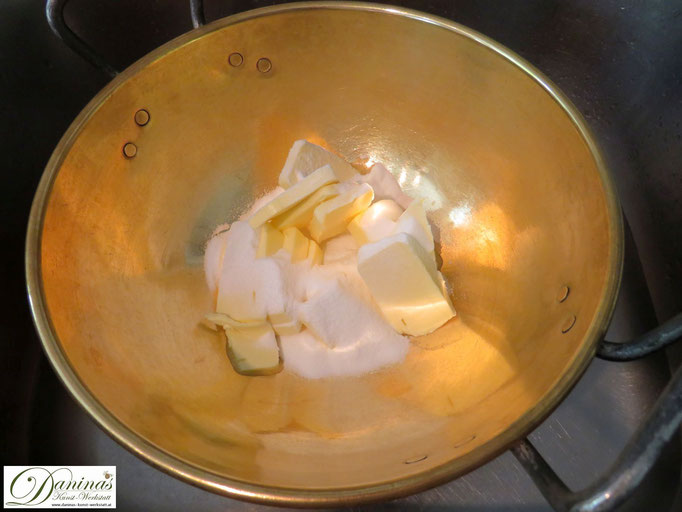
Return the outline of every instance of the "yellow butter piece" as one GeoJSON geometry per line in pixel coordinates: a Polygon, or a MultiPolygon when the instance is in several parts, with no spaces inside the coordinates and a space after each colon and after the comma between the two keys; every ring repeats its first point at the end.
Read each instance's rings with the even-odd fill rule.
{"type": "Polygon", "coordinates": [[[279,313],[268,314],[268,320],[271,324],[276,323],[287,323],[292,321],[293,319],[292,315],[288,311],[283,311],[279,313]]]}
{"type": "Polygon", "coordinates": [[[284,240],[283,247],[291,256],[291,261],[294,263],[300,261],[305,260],[308,254],[309,242],[308,238],[296,227],[285,228],[283,232],[284,240]]]}
{"type": "Polygon", "coordinates": [[[283,247],[284,239],[284,235],[277,229],[268,223],[262,225],[260,231],[259,242],[256,253],[256,258],[261,258],[270,256],[274,254],[283,247]]]}
{"type": "Polygon", "coordinates": [[[288,156],[279,178],[279,183],[284,189],[289,188],[303,179],[317,169],[326,165],[330,165],[341,182],[352,178],[357,172],[354,168],[343,159],[319,146],[311,143],[305,140],[297,140],[293,145],[289,152],[288,156]]]}
{"type": "Polygon", "coordinates": [[[430,225],[427,218],[426,213],[420,200],[413,200],[397,221],[395,228],[394,233],[407,233],[417,240],[428,253],[434,253],[434,240],[430,225]]]}
{"type": "Polygon", "coordinates": [[[399,233],[373,243],[363,245],[358,252],[358,270],[385,317],[396,331],[409,335],[418,336],[430,333],[445,323],[456,314],[448,296],[444,296],[433,256],[427,252],[415,238],[405,233],[399,233]]]}
{"type": "Polygon", "coordinates": [[[275,315],[269,315],[268,318],[276,334],[281,336],[284,335],[292,335],[301,331],[302,325],[299,319],[292,317],[289,313],[286,312],[275,315]]]}
{"type": "Polygon", "coordinates": [[[251,228],[257,228],[274,217],[284,212],[301,202],[320,188],[326,185],[337,182],[338,178],[331,166],[326,165],[313,172],[266,204],[253,214],[249,221],[251,228]]]}
{"type": "Polygon", "coordinates": [[[348,224],[348,230],[359,245],[362,245],[379,240],[394,233],[397,220],[404,211],[395,201],[389,199],[375,202],[365,211],[354,217],[352,221],[348,224]]]}
{"type": "Polygon", "coordinates": [[[292,208],[272,219],[272,225],[280,230],[290,227],[296,227],[300,229],[306,227],[311,221],[314,209],[321,203],[334,197],[338,196],[340,192],[338,184],[330,184],[319,189],[307,198],[292,208]]]}
{"type": "Polygon", "coordinates": [[[319,245],[313,240],[309,240],[309,246],[308,250],[307,259],[312,265],[321,265],[323,261],[323,252],[319,245]]]}
{"type": "Polygon", "coordinates": [[[265,320],[258,320],[247,322],[242,322],[235,319],[224,313],[210,313],[205,315],[205,319],[212,324],[221,326],[225,328],[233,327],[240,328],[258,327],[265,324],[265,320]]]}
{"type": "Polygon", "coordinates": [[[226,327],[225,331],[227,338],[227,353],[234,370],[244,375],[268,375],[279,372],[282,367],[279,349],[273,328],[268,323],[253,327],[226,327]]]}
{"type": "Polygon", "coordinates": [[[363,183],[354,186],[338,196],[319,205],[315,208],[309,229],[311,235],[318,243],[344,232],[352,218],[367,209],[372,202],[374,194],[370,185],[363,183]]]}

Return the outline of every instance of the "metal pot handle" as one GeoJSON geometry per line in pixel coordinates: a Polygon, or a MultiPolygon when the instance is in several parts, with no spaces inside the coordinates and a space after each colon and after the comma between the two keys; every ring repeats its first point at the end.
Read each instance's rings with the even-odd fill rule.
{"type": "MultiPolygon", "coordinates": [[[[116,76],[119,72],[115,67],[111,65],[97,52],[87,43],[70,29],[66,23],[64,17],[64,8],[69,0],[46,0],[46,15],[48,23],[53,32],[71,49],[91,64],[105,73],[112,78],[116,76]]],[[[203,5],[203,0],[190,0],[190,10],[193,28],[199,28],[205,24],[205,17],[203,5]]]]}
{"type": "Polygon", "coordinates": [[[105,60],[89,45],[72,31],[67,25],[64,18],[64,8],[69,0],[47,0],[46,5],[46,15],[49,26],[58,37],[63,40],[65,44],[82,57],[97,68],[101,70],[113,79],[119,72],[105,60]]]}
{"type": "Polygon", "coordinates": [[[204,9],[203,4],[203,0],[190,0],[190,6],[191,16],[193,28],[198,28],[202,26],[206,23],[204,9]]]}
{"type": "Polygon", "coordinates": [[[611,361],[627,361],[640,358],[663,348],[682,337],[682,313],[679,313],[658,327],[650,331],[630,342],[624,343],[615,343],[604,340],[600,345],[597,352],[597,356],[603,359],[611,361]]]}
{"type": "MultiPolygon", "coordinates": [[[[510,450],[523,466],[552,507],[559,512],[603,512],[613,510],[630,496],[650,470],[667,444],[682,424],[682,368],[679,368],[651,410],[646,420],[638,429],[610,470],[590,487],[579,492],[572,492],[559,477],[527,438],[510,450]]],[[[664,347],[682,336],[682,312],[660,326],[631,342],[621,344],[603,341],[598,350],[598,356],[611,361],[625,361],[639,358],[664,347]]]]}

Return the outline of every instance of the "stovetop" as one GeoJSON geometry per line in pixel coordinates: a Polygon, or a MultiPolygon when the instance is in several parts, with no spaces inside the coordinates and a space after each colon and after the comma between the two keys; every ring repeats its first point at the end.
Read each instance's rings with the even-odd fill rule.
{"type": "MultiPolygon", "coordinates": [[[[418,0],[391,2],[447,17],[482,32],[522,55],[553,79],[579,107],[594,130],[614,174],[632,235],[628,240],[624,282],[609,338],[616,341],[631,338],[682,310],[682,239],[679,235],[682,215],[682,1],[659,2],[568,0],[418,0]]],[[[1,419],[3,464],[115,464],[118,469],[118,508],[125,510],[267,510],[259,506],[230,500],[190,486],[149,467],[112,441],[78,408],[55,377],[42,354],[28,314],[23,273],[23,243],[29,206],[40,174],[56,143],[77,113],[108,80],[64,46],[47,28],[42,0],[4,0],[0,5],[0,143],[2,158],[2,239],[10,248],[1,253],[5,319],[0,325],[0,374],[3,386],[1,419]]],[[[666,357],[660,354],[632,363],[611,363],[595,360],[571,394],[530,439],[572,489],[582,488],[608,469],[669,378],[669,366],[678,364],[682,349],[673,346],[666,357]]],[[[66,21],[119,69],[169,39],[191,28],[188,0],[71,0],[66,10],[66,21]]],[[[517,461],[508,453],[460,479],[424,493],[368,509],[538,511],[551,510],[517,461]]],[[[623,510],[641,510],[655,498],[657,510],[680,510],[680,446],[678,438],[623,510]]],[[[207,19],[277,2],[205,0],[207,19]]]]}

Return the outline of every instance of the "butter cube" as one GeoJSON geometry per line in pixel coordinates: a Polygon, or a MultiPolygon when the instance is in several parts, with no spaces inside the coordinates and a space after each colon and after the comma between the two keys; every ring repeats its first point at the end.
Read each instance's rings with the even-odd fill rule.
{"type": "Polygon", "coordinates": [[[256,258],[262,258],[270,256],[274,254],[282,248],[284,243],[284,236],[280,231],[269,224],[262,224],[260,231],[259,242],[256,253],[256,258]]]}
{"type": "Polygon", "coordinates": [[[421,201],[417,200],[413,200],[397,221],[395,228],[394,233],[407,233],[417,240],[427,252],[433,254],[434,250],[434,241],[430,225],[421,201]]]}
{"type": "Polygon", "coordinates": [[[355,169],[343,159],[321,147],[304,140],[298,140],[293,144],[279,178],[279,185],[286,189],[292,186],[320,167],[327,165],[331,166],[338,177],[339,181],[344,181],[352,178],[356,173],[355,169]]]}
{"type": "Polygon", "coordinates": [[[372,188],[368,184],[364,183],[363,184],[355,185],[345,192],[334,198],[318,205],[314,210],[309,229],[311,235],[318,243],[340,234],[344,232],[352,218],[367,209],[371,203],[374,196],[372,188]]]}
{"type": "Polygon", "coordinates": [[[385,317],[396,331],[413,336],[418,336],[430,333],[442,325],[456,314],[448,297],[444,297],[434,259],[413,236],[405,233],[399,233],[373,243],[362,246],[358,253],[358,270],[385,317]]]}
{"type": "Polygon", "coordinates": [[[390,199],[394,201],[404,209],[408,207],[412,202],[412,198],[403,192],[399,183],[390,171],[382,163],[376,163],[371,168],[369,173],[363,175],[357,174],[354,180],[360,183],[368,183],[374,190],[376,200],[390,199]]]}
{"type": "Polygon", "coordinates": [[[232,327],[239,328],[244,328],[257,327],[266,323],[258,320],[249,322],[242,322],[235,319],[224,313],[210,313],[205,315],[205,319],[212,324],[226,328],[232,327]]]}
{"type": "Polygon", "coordinates": [[[225,331],[227,338],[227,353],[231,363],[236,372],[245,375],[269,375],[279,372],[282,368],[279,349],[274,331],[269,324],[262,324],[255,327],[226,327],[225,331]]]}
{"type": "Polygon", "coordinates": [[[274,315],[269,315],[268,319],[270,322],[276,334],[281,336],[286,335],[291,335],[296,334],[302,330],[302,323],[296,318],[285,312],[274,315]]]}
{"type": "Polygon", "coordinates": [[[291,256],[291,262],[293,263],[305,260],[307,256],[309,247],[309,240],[298,228],[294,227],[284,229],[283,234],[284,238],[283,247],[291,256]]]}
{"type": "Polygon", "coordinates": [[[360,246],[367,243],[374,242],[394,233],[397,220],[404,211],[395,201],[389,199],[375,202],[364,212],[356,216],[348,225],[348,230],[360,246]]]}
{"type": "Polygon", "coordinates": [[[257,228],[271,219],[284,212],[301,202],[323,186],[337,182],[338,178],[331,166],[326,165],[313,172],[279,195],[255,212],[249,220],[249,223],[252,228],[257,228]]]}
{"type": "Polygon", "coordinates": [[[272,225],[280,230],[290,227],[304,228],[309,224],[312,218],[314,209],[321,203],[339,195],[340,189],[338,184],[331,184],[321,188],[297,205],[285,212],[272,219],[272,225]]]}
{"type": "Polygon", "coordinates": [[[312,265],[321,265],[323,262],[323,252],[319,245],[313,240],[309,240],[309,246],[308,250],[307,259],[312,265]]]}

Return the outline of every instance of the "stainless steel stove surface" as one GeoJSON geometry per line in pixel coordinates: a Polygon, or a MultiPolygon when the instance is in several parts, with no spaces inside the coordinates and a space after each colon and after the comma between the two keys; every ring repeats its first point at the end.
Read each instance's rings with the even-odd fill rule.
{"type": "MultiPolygon", "coordinates": [[[[571,98],[588,119],[603,146],[615,176],[632,235],[627,239],[625,276],[609,339],[616,341],[631,339],[682,309],[678,283],[682,282],[682,237],[678,237],[682,216],[682,127],[682,1],[642,5],[636,1],[470,1],[429,0],[393,2],[447,17],[481,31],[515,50],[550,76],[571,98]]],[[[235,501],[187,485],[150,467],[112,441],[80,410],[57,380],[41,352],[28,315],[23,278],[23,240],[28,207],[45,162],[70,121],[108,79],[74,55],[48,31],[41,1],[4,0],[0,7],[0,119],[3,162],[2,238],[12,249],[2,254],[6,321],[2,322],[2,453],[5,464],[41,463],[46,464],[117,465],[119,510],[268,510],[262,506],[235,501]]],[[[668,381],[670,364],[679,361],[679,347],[629,364],[595,360],[568,398],[529,438],[571,488],[581,489],[606,472],[668,381]]],[[[191,26],[187,1],[71,0],[66,13],[68,23],[119,68],[191,26]]],[[[543,511],[551,509],[513,455],[506,453],[485,466],[449,484],[407,498],[361,509],[508,511],[543,511]]],[[[682,510],[680,495],[681,447],[677,438],[623,510],[682,510]]],[[[227,2],[205,2],[208,19],[275,2],[227,2]]]]}

